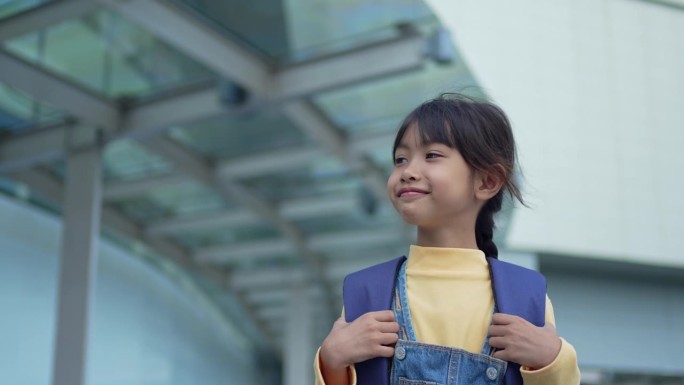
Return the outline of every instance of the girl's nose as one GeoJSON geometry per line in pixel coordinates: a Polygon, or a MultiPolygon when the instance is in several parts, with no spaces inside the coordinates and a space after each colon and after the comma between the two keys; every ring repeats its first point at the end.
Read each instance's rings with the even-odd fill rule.
{"type": "Polygon", "coordinates": [[[401,179],[402,182],[406,182],[415,181],[419,179],[419,174],[416,169],[415,165],[411,165],[411,163],[410,163],[402,170],[401,179]]]}

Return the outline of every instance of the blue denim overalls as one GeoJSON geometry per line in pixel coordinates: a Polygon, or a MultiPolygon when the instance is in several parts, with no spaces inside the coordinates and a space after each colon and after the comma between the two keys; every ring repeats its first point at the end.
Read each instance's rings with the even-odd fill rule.
{"type": "Polygon", "coordinates": [[[507,365],[506,361],[491,357],[494,349],[489,346],[489,335],[485,340],[480,354],[475,354],[462,349],[417,342],[411,319],[406,290],[406,262],[404,262],[398,274],[392,306],[396,319],[400,326],[399,339],[396,345],[390,376],[390,385],[499,385],[503,384],[507,365]]]}

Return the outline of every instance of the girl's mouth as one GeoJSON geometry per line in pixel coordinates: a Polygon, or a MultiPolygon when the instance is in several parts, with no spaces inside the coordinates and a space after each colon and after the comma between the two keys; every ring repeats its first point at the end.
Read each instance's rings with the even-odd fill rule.
{"type": "Polygon", "coordinates": [[[416,188],[401,188],[397,194],[397,197],[402,198],[409,198],[423,196],[429,193],[428,191],[416,188]]]}

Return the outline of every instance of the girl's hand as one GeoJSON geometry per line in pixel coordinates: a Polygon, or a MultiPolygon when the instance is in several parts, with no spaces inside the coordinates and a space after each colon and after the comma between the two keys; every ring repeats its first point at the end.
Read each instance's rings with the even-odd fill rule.
{"type": "Polygon", "coordinates": [[[553,325],[548,324],[543,327],[538,327],[519,317],[501,313],[495,313],[492,319],[492,324],[489,328],[490,346],[499,349],[492,355],[496,358],[518,363],[522,366],[535,370],[548,366],[557,357],[561,347],[561,341],[553,325]]]}
{"type": "Polygon", "coordinates": [[[330,332],[322,344],[320,354],[321,364],[328,369],[339,370],[358,362],[377,357],[392,357],[394,353],[393,345],[398,341],[399,324],[395,321],[393,310],[366,313],[349,324],[340,318],[335,322],[330,332]]]}

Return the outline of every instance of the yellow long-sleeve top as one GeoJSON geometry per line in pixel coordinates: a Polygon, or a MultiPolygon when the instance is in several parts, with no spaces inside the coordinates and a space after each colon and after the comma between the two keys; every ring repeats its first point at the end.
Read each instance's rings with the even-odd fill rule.
{"type": "MultiPolygon", "coordinates": [[[[411,246],[407,263],[407,294],[413,324],[417,340],[425,343],[460,348],[476,354],[480,353],[490,324],[494,303],[488,264],[482,251],[473,249],[440,248],[411,246]]],[[[559,354],[551,364],[538,370],[521,369],[524,385],[575,385],[580,383],[580,376],[575,349],[563,338],[559,354]]],[[[552,304],[547,296],[546,313],[546,322],[556,325],[552,304]]],[[[316,381],[316,385],[325,385],[320,369],[318,353],[314,362],[316,381]]],[[[351,371],[351,384],[356,385],[356,373],[352,366],[351,371]]]]}

